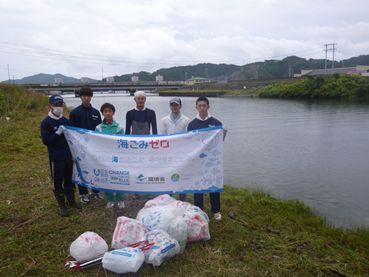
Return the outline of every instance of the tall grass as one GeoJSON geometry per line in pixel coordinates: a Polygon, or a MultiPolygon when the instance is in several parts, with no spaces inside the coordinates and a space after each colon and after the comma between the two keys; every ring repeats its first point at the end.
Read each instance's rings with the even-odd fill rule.
{"type": "Polygon", "coordinates": [[[44,110],[47,105],[47,96],[33,92],[32,91],[21,86],[14,85],[2,84],[0,87],[0,117],[22,118],[35,112],[39,112],[44,110]]]}

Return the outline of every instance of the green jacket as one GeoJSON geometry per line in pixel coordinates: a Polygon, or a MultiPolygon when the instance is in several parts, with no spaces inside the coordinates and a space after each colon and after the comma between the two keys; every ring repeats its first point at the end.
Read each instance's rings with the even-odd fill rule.
{"type": "Polygon", "coordinates": [[[124,134],[124,129],[120,127],[118,123],[117,122],[113,120],[112,124],[107,124],[103,121],[104,122],[100,124],[96,127],[95,131],[102,133],[109,134],[124,134]]]}

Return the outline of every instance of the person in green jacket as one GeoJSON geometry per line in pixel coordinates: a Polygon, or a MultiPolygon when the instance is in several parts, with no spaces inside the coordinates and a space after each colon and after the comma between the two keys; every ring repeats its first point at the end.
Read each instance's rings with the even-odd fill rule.
{"type": "MultiPolygon", "coordinates": [[[[113,118],[115,111],[115,106],[109,103],[105,103],[101,106],[100,110],[104,117],[103,122],[96,127],[95,131],[107,134],[124,134],[124,129],[119,126],[119,125],[113,118]]],[[[107,202],[106,208],[113,208],[114,206],[114,196],[117,203],[118,208],[122,210],[125,206],[124,199],[124,193],[120,192],[110,193],[112,192],[106,192],[105,194],[107,202]]]]}

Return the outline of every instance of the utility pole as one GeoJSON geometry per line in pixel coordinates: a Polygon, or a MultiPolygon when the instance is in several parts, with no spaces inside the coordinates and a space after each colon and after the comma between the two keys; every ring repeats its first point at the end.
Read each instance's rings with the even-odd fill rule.
{"type": "Polygon", "coordinates": [[[103,77],[104,79],[103,75],[104,77],[103,70],[103,64],[101,67],[102,76],[102,80],[101,80],[103,83],[103,77]]]}
{"type": "Polygon", "coordinates": [[[324,71],[326,75],[327,65],[327,53],[328,51],[332,51],[332,68],[334,68],[334,53],[337,49],[336,47],[337,43],[327,43],[329,44],[324,44],[325,48],[324,50],[325,52],[325,71],[324,71]],[[333,48],[328,48],[328,46],[330,46],[333,48]]]}
{"type": "Polygon", "coordinates": [[[334,61],[335,63],[334,56],[335,50],[337,50],[337,48],[335,48],[336,43],[332,43],[332,68],[334,68],[334,61]]]}
{"type": "Polygon", "coordinates": [[[328,48],[328,44],[323,45],[325,46],[325,51],[324,49],[325,53],[325,61],[324,74],[326,74],[327,66],[327,56],[328,48]]]}
{"type": "Polygon", "coordinates": [[[10,74],[9,64],[7,64],[8,77],[9,83],[10,85],[11,81],[10,74]]]}

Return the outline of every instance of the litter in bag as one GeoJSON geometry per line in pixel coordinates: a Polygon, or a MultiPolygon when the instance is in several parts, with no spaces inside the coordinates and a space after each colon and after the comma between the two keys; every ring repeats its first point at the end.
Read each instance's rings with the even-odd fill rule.
{"type": "Polygon", "coordinates": [[[125,247],[146,240],[146,233],[147,231],[145,226],[136,220],[123,216],[117,218],[117,223],[114,232],[112,240],[112,248],[117,249],[125,247]]]}
{"type": "Polygon", "coordinates": [[[166,260],[176,255],[180,252],[180,247],[178,241],[172,238],[163,230],[156,230],[148,232],[147,237],[147,241],[154,243],[151,247],[144,252],[145,256],[145,263],[151,264],[155,266],[159,266],[166,260]]]}
{"type": "Polygon", "coordinates": [[[115,250],[105,253],[102,260],[102,264],[103,268],[118,274],[129,273],[129,272],[136,273],[143,263],[145,259],[145,256],[141,250],[137,248],[125,247],[120,249],[115,250]]]}
{"type": "Polygon", "coordinates": [[[74,241],[72,243],[70,247],[70,255],[75,259],[79,261],[88,261],[99,257],[104,254],[108,250],[108,246],[104,239],[94,232],[88,231],[82,234],[74,241]]]}

